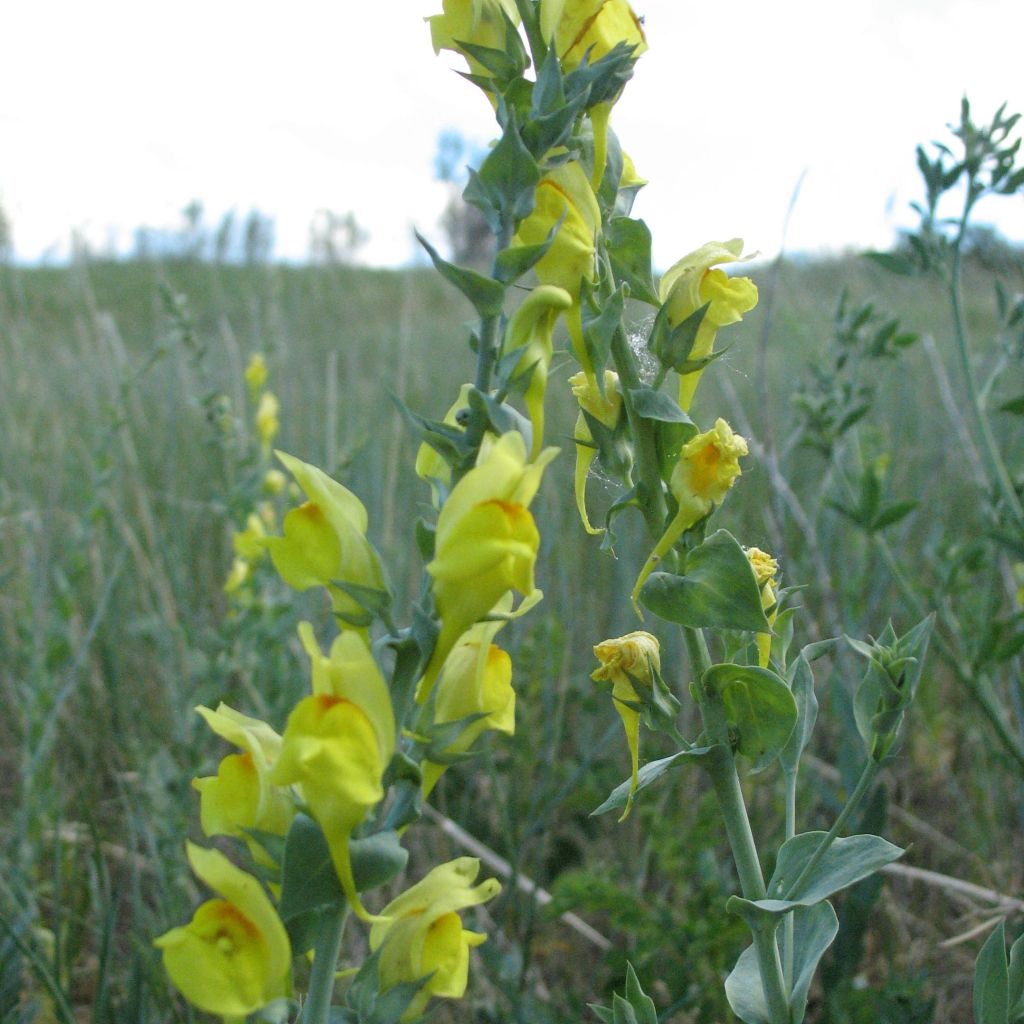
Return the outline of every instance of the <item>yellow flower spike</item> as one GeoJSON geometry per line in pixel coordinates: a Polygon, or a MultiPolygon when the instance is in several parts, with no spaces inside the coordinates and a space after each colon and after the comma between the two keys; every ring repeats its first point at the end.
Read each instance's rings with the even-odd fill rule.
{"type": "MultiPolygon", "coordinates": [[[[486,716],[468,725],[444,753],[452,754],[466,752],[484,731],[491,730],[513,735],[515,727],[515,692],[512,686],[512,663],[508,654],[491,641],[504,622],[479,623],[466,632],[447,658],[438,683],[434,720],[437,725],[455,722],[473,715],[482,714],[486,716]]],[[[423,765],[423,797],[427,797],[447,766],[426,761],[423,765]]]]}
{"type": "Polygon", "coordinates": [[[251,563],[243,557],[235,557],[228,575],[223,586],[224,593],[229,594],[237,593],[249,579],[251,574],[251,563]]]}
{"type": "MultiPolygon", "coordinates": [[[[679,261],[663,275],[659,288],[661,301],[668,306],[669,323],[673,328],[705,305],[710,303],[698,330],[690,356],[692,360],[703,359],[712,354],[716,334],[721,327],[741,321],[742,315],[757,306],[758,294],[756,285],[747,277],[731,278],[722,270],[711,269],[722,264],[751,259],[753,255],[742,257],[743,240],[738,238],[725,242],[710,242],[679,261]]],[[[680,376],[679,404],[684,411],[688,411],[702,372],[698,370],[680,376]]]]}
{"type": "Polygon", "coordinates": [[[266,531],[262,520],[257,513],[250,513],[247,518],[245,530],[236,532],[232,539],[233,549],[237,555],[251,562],[259,560],[264,555],[266,531]]]}
{"type": "Polygon", "coordinates": [[[384,590],[383,574],[376,551],[366,538],[367,514],[362,502],[350,491],[317,468],[282,452],[276,455],[295,478],[308,500],[285,515],[283,525],[284,537],[267,537],[265,544],[280,575],[289,586],[301,591],[314,586],[325,586],[329,591],[335,611],[340,615],[358,616],[362,611],[358,603],[333,583],[338,581],[379,590],[384,590]]]}
{"type": "Polygon", "coordinates": [[[464,56],[472,73],[490,77],[491,73],[460,47],[459,43],[468,43],[493,49],[505,50],[505,15],[517,26],[520,20],[515,0],[443,0],[442,7],[443,13],[426,18],[430,26],[433,48],[438,55],[442,49],[449,49],[464,56]]]}
{"type": "Polygon", "coordinates": [[[595,681],[610,680],[613,685],[612,693],[616,709],[623,721],[631,762],[631,783],[626,805],[620,820],[624,820],[630,812],[638,783],[640,713],[623,702],[639,703],[640,698],[635,689],[635,682],[650,688],[653,684],[652,671],[660,672],[660,645],[656,637],[646,631],[636,631],[616,639],[609,639],[595,646],[593,652],[602,665],[590,675],[595,681]]]}
{"type": "Polygon", "coordinates": [[[272,392],[266,391],[260,397],[256,415],[256,428],[263,450],[269,453],[270,447],[280,428],[279,418],[280,402],[272,392]]]}
{"type": "Polygon", "coordinates": [[[749,454],[745,438],[733,432],[725,419],[719,418],[712,429],[694,437],[684,446],[669,482],[670,489],[678,504],[678,511],[647,560],[634,586],[631,597],[637,614],[642,617],[638,602],[639,591],[646,579],[683,533],[711,512],[713,507],[721,503],[741,472],[738,459],[749,454]]]}
{"type": "Polygon", "coordinates": [[[380,949],[379,971],[382,990],[386,991],[397,985],[430,977],[402,1016],[401,1021],[410,1021],[421,1015],[431,997],[459,998],[464,995],[468,982],[469,949],[486,941],[485,935],[463,929],[458,912],[494,898],[502,888],[493,877],[474,887],[480,864],[477,858],[463,857],[438,866],[385,907],[380,920],[370,930],[370,949],[375,952],[380,949]]]}
{"type": "MultiPolygon", "coordinates": [[[[424,442],[419,447],[415,462],[415,471],[418,477],[431,485],[432,499],[435,508],[439,507],[441,502],[441,487],[448,488],[451,477],[451,468],[442,456],[428,444],[424,442]]],[[[455,427],[458,423],[458,414],[469,407],[468,396],[473,385],[465,382],[460,388],[458,397],[444,416],[443,423],[455,427]]]]}
{"type": "MultiPolygon", "coordinates": [[[[751,547],[744,550],[752,567],[760,590],[762,607],[766,614],[769,625],[773,627],[777,614],[777,595],[775,587],[775,577],[778,570],[778,562],[769,554],[756,547],[751,547]]],[[[760,633],[755,636],[760,668],[767,668],[770,658],[772,634],[760,633]]]]}
{"type": "Polygon", "coordinates": [[[577,67],[589,50],[589,62],[593,63],[605,56],[619,43],[624,42],[634,46],[634,56],[639,57],[647,48],[646,38],[639,20],[626,0],[541,0],[540,21],[542,35],[547,43],[555,37],[556,47],[564,69],[568,71],[577,67]]]}
{"type": "Polygon", "coordinates": [[[428,698],[442,664],[456,642],[469,627],[492,611],[500,600],[513,588],[528,599],[535,593],[533,571],[540,538],[528,508],[538,489],[545,466],[557,455],[557,448],[544,449],[535,461],[527,463],[525,443],[519,432],[509,432],[481,451],[477,464],[454,486],[438,517],[435,540],[435,558],[425,567],[432,578],[435,604],[441,619],[441,631],[417,693],[420,704],[428,698]]]}
{"type": "Polygon", "coordinates": [[[244,378],[248,388],[251,400],[255,403],[268,378],[268,371],[263,354],[257,353],[252,355],[244,373],[244,378]]]}
{"type": "Polygon", "coordinates": [[[586,481],[592,463],[598,452],[590,443],[593,439],[584,411],[610,429],[617,424],[622,406],[618,375],[613,371],[605,370],[604,375],[604,396],[600,393],[595,380],[582,371],[569,377],[569,384],[581,410],[575,425],[576,456],[574,487],[577,509],[586,532],[592,535],[598,535],[605,531],[593,527],[590,523],[586,507],[586,481]]]}
{"type": "Polygon", "coordinates": [[[222,702],[215,711],[202,706],[196,708],[213,732],[242,750],[242,754],[229,755],[220,762],[217,775],[194,779],[192,785],[200,794],[200,821],[206,836],[225,835],[243,838],[258,861],[266,861],[266,854],[261,845],[246,834],[246,830],[251,829],[285,836],[295,812],[293,803],[287,794],[270,783],[271,766],[280,752],[282,738],[266,723],[240,713],[222,702]]]}
{"type": "Polygon", "coordinates": [[[571,161],[547,172],[536,187],[534,210],[520,225],[512,244],[524,246],[543,243],[554,226],[561,220],[561,224],[548,250],[535,266],[537,279],[543,285],[552,285],[564,289],[573,298],[573,306],[564,313],[573,348],[579,362],[588,372],[592,372],[583,341],[579,293],[583,279],[593,283],[596,275],[595,264],[596,240],[601,228],[601,216],[596,197],[582,165],[577,161],[571,161]]]}
{"type": "Polygon", "coordinates": [[[572,307],[573,299],[564,289],[551,285],[542,285],[533,289],[512,317],[507,328],[505,346],[506,352],[522,349],[523,353],[516,367],[516,374],[532,368],[530,379],[524,395],[524,399],[533,429],[531,458],[536,458],[542,449],[544,429],[544,402],[548,373],[553,353],[552,335],[559,312],[572,307]]]}
{"type": "Polygon", "coordinates": [[[223,854],[188,843],[187,856],[194,872],[207,886],[222,897],[202,903],[188,925],[172,929],[153,942],[162,951],[164,966],[172,981],[190,1003],[205,1012],[240,1020],[288,993],[292,950],[285,930],[258,880],[234,866],[223,854]]]}
{"type": "Polygon", "coordinates": [[[291,712],[285,729],[280,755],[271,773],[271,781],[279,786],[300,785],[308,808],[323,830],[340,883],[354,913],[364,921],[375,920],[361,904],[352,872],[349,845],[351,834],[384,795],[382,777],[388,763],[378,739],[378,732],[367,711],[350,700],[322,693],[302,699],[291,712]]]}
{"type": "Polygon", "coordinates": [[[268,494],[272,496],[280,495],[284,491],[287,481],[285,476],[280,470],[274,469],[270,469],[264,474],[263,481],[263,490],[268,494]]]}

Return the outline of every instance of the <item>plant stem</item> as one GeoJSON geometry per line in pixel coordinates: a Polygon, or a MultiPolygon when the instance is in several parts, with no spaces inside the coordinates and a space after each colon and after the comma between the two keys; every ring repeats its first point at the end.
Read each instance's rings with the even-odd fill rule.
{"type": "MultiPolygon", "coordinates": [[[[475,385],[479,391],[486,392],[490,389],[492,373],[497,353],[497,329],[500,316],[489,316],[482,318],[481,323],[475,385]]],[[[512,226],[506,217],[501,224],[501,228],[496,237],[495,259],[492,268],[492,277],[497,275],[497,257],[510,244],[512,236],[512,226]]]]}
{"type": "Polygon", "coordinates": [[[872,759],[866,763],[855,788],[842,811],[835,821],[832,827],[789,889],[783,899],[791,901],[799,891],[802,885],[821,861],[855,809],[869,789],[880,768],[880,763],[872,759]]]}
{"type": "MultiPolygon", "coordinates": [[[[787,841],[796,835],[796,800],[797,770],[785,774],[785,837],[787,841]]],[[[786,990],[791,992],[793,980],[795,925],[794,916],[792,912],[784,917],[784,959],[783,968],[786,990]]]]}
{"type": "Polygon", "coordinates": [[[1019,525],[1024,525],[1024,511],[997,445],[988,419],[982,406],[974,371],[971,361],[960,294],[961,276],[961,246],[970,210],[971,202],[970,197],[960,222],[960,228],[953,249],[953,261],[949,284],[955,339],[969,401],[991,474],[994,478],[1007,506],[1019,525]]]}
{"type": "Polygon", "coordinates": [[[641,485],[644,493],[640,504],[649,532],[654,539],[658,539],[663,532],[667,511],[653,434],[648,425],[637,413],[629,392],[641,386],[641,382],[633,354],[621,325],[614,333],[611,343],[611,354],[619,376],[623,401],[632,435],[636,445],[636,467],[641,485]]]}
{"type": "MultiPolygon", "coordinates": [[[[704,764],[708,772],[719,803],[744,898],[751,900],[763,899],[766,894],[765,882],[741,789],[734,756],[729,742],[728,727],[723,710],[718,702],[703,693],[700,707],[705,728],[714,745],[704,764]]],[[[761,980],[773,1024],[789,1024],[790,1017],[788,993],[775,934],[752,928],[752,936],[758,959],[761,980]]],[[[700,688],[702,677],[711,662],[702,630],[684,627],[683,632],[693,672],[700,688]]]]}
{"type": "Polygon", "coordinates": [[[301,1018],[301,1024],[328,1024],[337,962],[349,909],[347,905],[324,911],[317,937],[308,991],[301,1018]]]}

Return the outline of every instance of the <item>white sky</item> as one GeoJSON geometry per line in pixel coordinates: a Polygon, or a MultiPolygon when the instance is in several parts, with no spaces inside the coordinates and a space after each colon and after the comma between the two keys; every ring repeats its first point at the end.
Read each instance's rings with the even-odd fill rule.
{"type": "MultiPolygon", "coordinates": [[[[493,116],[481,93],[450,71],[455,55],[434,56],[422,17],[440,10],[440,0],[275,0],[178,0],[172,5],[135,0],[0,0],[0,200],[12,221],[17,257],[30,261],[66,253],[70,229],[78,228],[94,243],[128,251],[137,225],[173,228],[189,200],[200,199],[211,223],[233,206],[242,215],[254,206],[276,218],[277,256],[301,260],[307,252],[309,223],[318,207],[353,212],[371,236],[362,257],[373,264],[403,263],[413,257],[412,224],[432,234],[447,192],[431,178],[439,131],[454,127],[480,145],[494,135],[493,116]]],[[[709,239],[740,235],[767,256],[778,250],[786,207],[801,173],[807,172],[787,238],[790,251],[888,245],[898,224],[909,224],[908,202],[920,196],[913,147],[943,134],[966,91],[978,116],[988,117],[1002,100],[1024,111],[1024,4],[1017,0],[758,0],[636,0],[650,43],[612,121],[648,186],[633,209],[655,233],[655,263],[662,267],[709,239]]],[[[978,213],[1013,239],[1024,240],[1024,198],[991,199],[978,213]]]]}

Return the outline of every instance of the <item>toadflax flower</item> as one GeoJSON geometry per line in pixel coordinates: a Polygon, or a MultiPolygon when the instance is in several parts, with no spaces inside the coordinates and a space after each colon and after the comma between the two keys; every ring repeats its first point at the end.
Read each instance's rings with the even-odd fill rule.
{"type": "Polygon", "coordinates": [[[570,295],[573,304],[565,313],[566,323],[576,357],[587,372],[591,373],[590,361],[584,346],[581,315],[580,294],[583,281],[594,282],[596,274],[595,265],[596,239],[601,229],[601,215],[596,197],[582,165],[577,161],[570,161],[548,171],[536,186],[534,210],[521,223],[513,241],[513,245],[524,246],[544,243],[553,228],[561,222],[548,250],[535,266],[536,277],[542,285],[552,285],[562,289],[570,295]]]}
{"type": "Polygon", "coordinates": [[[442,49],[448,49],[461,54],[465,57],[472,73],[483,76],[490,76],[491,72],[459,45],[465,43],[504,51],[506,34],[505,17],[518,26],[520,18],[514,0],[443,0],[442,13],[426,18],[430,26],[433,48],[438,55],[442,49]]]}
{"type": "Polygon", "coordinates": [[[481,452],[478,462],[453,488],[439,513],[435,541],[435,558],[425,567],[433,582],[434,601],[441,620],[440,635],[417,692],[417,701],[426,701],[446,657],[466,630],[493,610],[500,599],[514,589],[534,603],[540,596],[534,585],[534,568],[540,537],[528,507],[537,492],[545,466],[557,455],[557,448],[545,449],[534,462],[527,462],[525,443],[519,432],[506,433],[481,452]]]}
{"type": "Polygon", "coordinates": [[[242,753],[229,755],[221,760],[216,775],[194,779],[192,785],[200,794],[200,822],[206,836],[227,835],[244,839],[256,860],[266,865],[270,862],[264,849],[247,831],[253,830],[282,836],[286,834],[295,812],[293,802],[286,792],[270,783],[270,770],[281,748],[281,738],[266,722],[241,714],[222,702],[215,711],[202,706],[196,708],[214,733],[241,749],[242,753]]]}
{"type": "Polygon", "coordinates": [[[401,1017],[404,1022],[420,1017],[430,997],[459,998],[464,995],[468,981],[469,949],[486,941],[486,935],[464,929],[458,911],[487,902],[500,892],[501,885],[493,878],[473,887],[480,866],[478,858],[463,857],[435,867],[420,881],[401,894],[385,908],[379,921],[372,926],[370,933],[370,950],[380,950],[379,973],[382,992],[404,983],[424,980],[424,984],[401,1017]]]}
{"type": "Polygon", "coordinates": [[[395,721],[389,691],[363,635],[349,630],[336,637],[328,657],[321,653],[308,623],[300,624],[300,637],[312,660],[313,695],[300,701],[290,715],[283,735],[281,750],[270,777],[275,785],[300,785],[303,798],[323,830],[341,886],[354,912],[365,920],[371,919],[359,900],[352,871],[349,847],[350,835],[385,794],[381,780],[395,749],[395,721]]]}
{"type": "Polygon", "coordinates": [[[271,902],[257,879],[234,866],[223,854],[188,843],[187,856],[195,874],[220,897],[201,904],[188,925],[176,927],[153,941],[162,952],[164,965],[172,981],[190,1003],[208,1013],[221,1015],[227,1021],[243,1021],[247,1016],[288,993],[291,958],[289,938],[271,902]]]}
{"type": "MultiPolygon", "coordinates": [[[[745,553],[754,572],[761,596],[761,603],[770,626],[774,626],[777,610],[776,575],[778,571],[778,562],[771,555],[756,547],[745,548],[745,553]]],[[[766,668],[769,662],[771,647],[771,635],[767,633],[759,633],[756,638],[756,642],[760,667],[766,668]]]]}
{"type": "Polygon", "coordinates": [[[722,502],[735,480],[740,475],[739,458],[748,454],[746,439],[734,433],[725,419],[719,418],[712,429],[693,437],[683,448],[670,478],[669,487],[678,505],[677,512],[646,562],[634,586],[632,597],[635,608],[641,586],[659,562],[684,532],[710,513],[714,507],[722,502]]]}
{"type": "Polygon", "coordinates": [[[594,528],[590,523],[586,507],[586,482],[590,467],[598,451],[593,445],[592,433],[584,412],[610,430],[615,428],[622,410],[622,397],[619,387],[619,377],[614,371],[606,370],[604,374],[604,395],[599,391],[596,380],[582,371],[575,374],[569,378],[569,383],[580,409],[575,425],[576,457],[574,484],[576,502],[579,515],[586,531],[592,535],[601,534],[602,530],[594,528]]]}
{"type": "Polygon", "coordinates": [[[650,688],[653,684],[653,672],[660,672],[660,645],[656,637],[646,631],[636,631],[619,638],[606,640],[594,647],[594,654],[602,664],[590,677],[596,681],[609,680],[613,683],[612,694],[616,709],[623,721],[631,762],[631,783],[626,805],[620,821],[629,814],[638,782],[638,772],[640,712],[629,705],[641,702],[634,686],[639,685],[650,688]]]}
{"type": "MultiPolygon", "coordinates": [[[[512,664],[509,654],[491,641],[503,622],[480,622],[469,629],[455,646],[446,660],[437,687],[434,714],[434,725],[454,723],[472,716],[482,716],[466,725],[455,739],[444,751],[447,756],[466,752],[484,731],[492,730],[512,735],[515,729],[515,692],[512,686],[512,664]]],[[[429,794],[447,766],[427,761],[423,763],[423,796],[429,794]]]]}
{"type": "MultiPolygon", "coordinates": [[[[567,72],[577,67],[585,57],[592,64],[605,56],[618,45],[624,43],[633,47],[633,57],[638,57],[648,48],[640,20],[626,0],[542,0],[540,11],[541,33],[549,45],[553,40],[563,68],[567,72]]],[[[595,189],[599,187],[605,168],[609,117],[614,101],[597,103],[588,112],[594,129],[594,173],[590,181],[595,189]]]]}
{"type": "MultiPolygon", "coordinates": [[[[743,314],[754,308],[758,300],[757,286],[747,277],[730,278],[722,269],[712,269],[724,264],[750,258],[741,256],[744,241],[738,238],[725,242],[710,242],[681,259],[662,276],[659,288],[661,302],[667,305],[670,325],[674,328],[704,306],[708,306],[697,332],[690,355],[690,361],[703,360],[712,354],[716,334],[721,327],[741,321],[743,314]]],[[[699,368],[680,376],[679,404],[684,411],[688,410],[703,370],[699,368]]]]}
{"type": "Polygon", "coordinates": [[[544,402],[549,368],[553,353],[552,336],[558,313],[572,307],[573,301],[567,290],[551,285],[540,285],[532,290],[513,315],[506,330],[504,348],[507,353],[522,349],[522,355],[515,368],[516,375],[529,372],[530,378],[523,396],[533,431],[531,458],[537,458],[543,445],[544,423],[544,402]]]}
{"type": "Polygon", "coordinates": [[[365,507],[353,493],[318,468],[279,451],[277,457],[292,474],[307,498],[307,502],[285,514],[282,537],[268,537],[264,542],[280,575],[289,586],[301,591],[314,586],[327,587],[337,616],[358,621],[364,614],[360,604],[336,584],[342,583],[379,590],[384,590],[383,574],[377,553],[366,537],[368,521],[365,507]]]}

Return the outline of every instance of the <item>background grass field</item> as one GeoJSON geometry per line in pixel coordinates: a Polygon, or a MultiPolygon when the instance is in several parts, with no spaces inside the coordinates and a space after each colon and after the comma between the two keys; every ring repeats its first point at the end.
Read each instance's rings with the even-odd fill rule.
{"type": "MultiPolygon", "coordinates": [[[[388,392],[429,417],[442,415],[469,374],[468,306],[431,271],[85,260],[62,268],[0,268],[0,727],[0,1020],[170,1021],[192,1019],[167,988],[150,939],[186,915],[198,895],[181,856],[185,835],[198,836],[197,800],[189,780],[212,771],[224,751],[191,708],[222,700],[277,725],[308,683],[293,624],[304,616],[327,628],[325,610],[311,594],[297,598],[265,575],[260,608],[231,614],[222,588],[231,560],[230,531],[242,524],[253,492],[253,444],[241,371],[252,352],[264,352],[282,409],[281,448],[326,469],[360,495],[399,596],[410,593],[420,577],[411,524],[429,496],[411,470],[416,446],[388,392]]],[[[717,912],[734,882],[706,784],[695,772],[646,795],[626,824],[587,815],[627,773],[627,754],[610,700],[590,682],[593,643],[637,627],[625,598],[640,554],[639,529],[623,528],[618,562],[580,528],[572,501],[571,408],[565,359],[551,380],[549,441],[564,448],[540,495],[542,607],[503,635],[514,656],[518,734],[448,773],[438,792],[441,810],[556,897],[547,909],[507,884],[465,1003],[441,1009],[438,1020],[560,1022],[590,1019],[584,1003],[605,997],[631,958],[669,1022],[728,1020],[720,983],[743,943],[742,928],[717,912]],[[575,909],[610,942],[608,951],[556,919],[575,909]]],[[[774,453],[796,505],[779,504],[763,457],[751,457],[721,519],[742,541],[778,552],[788,583],[806,583],[801,639],[880,631],[890,616],[903,629],[917,621],[873,546],[828,504],[865,461],[889,454],[888,491],[920,504],[885,536],[918,581],[927,583],[953,535],[968,541],[982,529],[970,453],[961,446],[954,417],[956,374],[941,291],[928,281],[894,278],[864,259],[852,258],[761,267],[762,307],[732,332],[730,351],[705,376],[694,415],[704,424],[721,414],[774,453]],[[842,290],[875,302],[925,337],[898,358],[869,366],[879,388],[873,410],[835,466],[808,448],[793,447],[796,387],[830,351],[833,309],[842,290]]],[[[872,809],[891,840],[913,847],[904,863],[1014,896],[1024,883],[1020,780],[960,684],[933,658],[900,756],[872,809]]],[[[1000,912],[995,902],[947,882],[923,883],[902,875],[856,887],[842,902],[844,928],[812,1007],[815,1021],[967,1021],[971,967],[979,939],[944,946],[1000,912]],[[870,941],[857,927],[871,914],[870,941]]],[[[839,652],[818,672],[823,721],[800,796],[803,814],[825,821],[857,766],[847,702],[860,666],[839,652]]],[[[979,339],[996,333],[989,270],[973,265],[967,278],[967,321],[979,339]]],[[[426,821],[410,832],[414,869],[462,851],[426,821]]],[[[779,795],[771,783],[757,785],[755,828],[778,826],[779,795]]],[[[684,689],[681,652],[666,642],[666,679],[684,689]]],[[[596,510],[604,497],[600,480],[590,485],[596,510]]]]}

